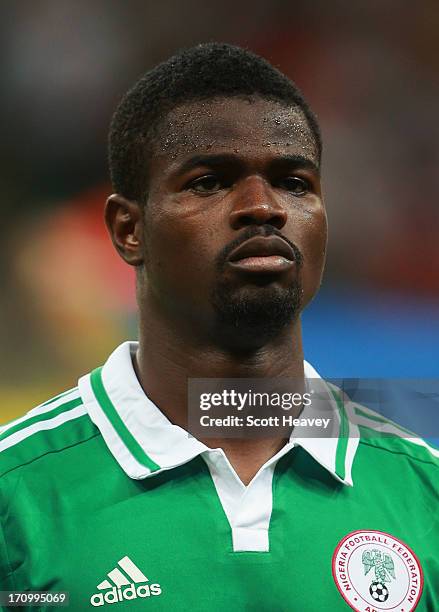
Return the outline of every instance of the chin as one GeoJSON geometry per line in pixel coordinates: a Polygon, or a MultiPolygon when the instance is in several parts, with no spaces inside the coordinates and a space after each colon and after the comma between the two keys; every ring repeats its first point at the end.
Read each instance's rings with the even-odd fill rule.
{"type": "Polygon", "coordinates": [[[262,345],[273,339],[296,320],[302,308],[301,300],[303,292],[299,283],[287,288],[282,288],[278,286],[252,287],[243,288],[238,291],[230,292],[223,289],[215,292],[212,297],[212,301],[216,315],[216,330],[226,342],[262,345]]]}

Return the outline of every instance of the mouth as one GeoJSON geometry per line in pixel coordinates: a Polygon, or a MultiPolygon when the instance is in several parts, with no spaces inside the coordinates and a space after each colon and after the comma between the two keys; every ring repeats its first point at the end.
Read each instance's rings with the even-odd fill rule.
{"type": "Polygon", "coordinates": [[[291,246],[283,239],[277,236],[261,237],[263,236],[256,236],[246,241],[235,249],[228,257],[228,262],[231,267],[244,272],[255,273],[267,273],[271,274],[285,272],[295,267],[296,263],[295,255],[291,246]]]}

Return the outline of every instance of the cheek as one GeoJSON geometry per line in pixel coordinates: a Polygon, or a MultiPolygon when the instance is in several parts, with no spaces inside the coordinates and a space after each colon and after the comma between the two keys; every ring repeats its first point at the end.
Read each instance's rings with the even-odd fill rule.
{"type": "Polygon", "coordinates": [[[298,245],[302,252],[304,260],[303,262],[302,279],[305,304],[311,299],[319,288],[324,267],[326,254],[327,234],[327,220],[325,210],[322,208],[314,213],[311,218],[304,220],[302,230],[302,242],[298,245]]]}
{"type": "Polygon", "coordinates": [[[206,281],[206,277],[211,269],[215,251],[215,228],[205,224],[201,214],[186,214],[183,209],[178,215],[164,212],[156,215],[151,215],[147,221],[145,233],[146,270],[150,283],[158,289],[176,292],[187,292],[203,285],[206,281]]]}
{"type": "Polygon", "coordinates": [[[314,265],[321,266],[323,265],[326,254],[327,236],[327,220],[325,210],[323,209],[315,216],[310,224],[307,240],[307,250],[310,262],[314,265]]]}

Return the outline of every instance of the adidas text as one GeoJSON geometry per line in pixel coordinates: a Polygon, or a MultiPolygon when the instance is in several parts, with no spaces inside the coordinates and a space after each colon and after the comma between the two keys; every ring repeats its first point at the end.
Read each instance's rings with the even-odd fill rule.
{"type": "Polygon", "coordinates": [[[156,583],[148,585],[139,585],[131,584],[127,587],[119,588],[115,586],[104,593],[96,593],[91,597],[90,602],[94,607],[99,607],[108,604],[118,603],[124,600],[132,600],[138,598],[138,597],[143,598],[160,595],[162,592],[160,584],[156,583]]]}

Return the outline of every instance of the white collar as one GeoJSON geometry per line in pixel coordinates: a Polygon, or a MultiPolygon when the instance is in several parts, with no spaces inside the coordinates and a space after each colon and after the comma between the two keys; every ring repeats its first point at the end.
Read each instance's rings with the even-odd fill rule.
{"type": "MultiPolygon", "coordinates": [[[[79,381],[79,390],[85,407],[91,419],[99,429],[110,451],[128,476],[134,479],[142,479],[186,463],[201,453],[212,451],[207,446],[192,436],[184,429],[171,423],[143,391],[135,373],[132,362],[132,353],[137,347],[137,342],[125,342],[114,351],[103,366],[84,376],[79,381]]],[[[302,438],[291,436],[289,445],[299,445],[338,480],[345,484],[352,485],[351,469],[358,443],[358,432],[352,432],[353,424],[340,400],[334,395],[330,409],[336,424],[336,432],[333,437],[321,438],[302,438]]],[[[311,365],[304,361],[305,379],[321,378],[311,365]]]]}

